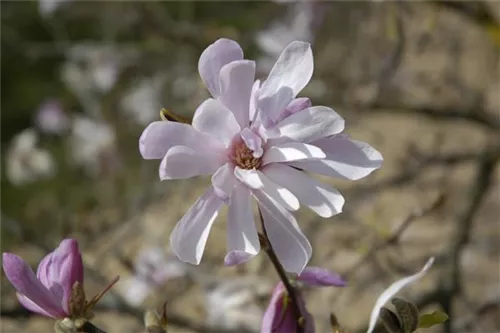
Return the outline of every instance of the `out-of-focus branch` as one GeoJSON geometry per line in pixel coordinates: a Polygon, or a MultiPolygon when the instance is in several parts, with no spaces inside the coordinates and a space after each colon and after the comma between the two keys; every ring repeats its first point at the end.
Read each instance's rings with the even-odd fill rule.
{"type": "Polygon", "coordinates": [[[467,244],[469,243],[471,231],[474,219],[492,183],[492,179],[495,168],[500,158],[498,152],[485,152],[478,166],[477,174],[471,186],[470,195],[470,199],[467,204],[457,218],[457,224],[456,231],[452,236],[450,244],[450,248],[444,259],[446,269],[436,289],[422,296],[416,303],[419,308],[434,303],[439,303],[443,309],[449,316],[450,320],[445,323],[445,331],[449,333],[453,332],[453,309],[452,304],[457,295],[461,294],[462,288],[461,280],[462,276],[462,268],[460,262],[461,256],[467,244]]]}
{"type": "Polygon", "coordinates": [[[450,108],[441,108],[423,106],[419,107],[412,107],[405,105],[389,105],[376,103],[366,107],[366,112],[375,112],[397,114],[415,114],[430,118],[437,121],[464,121],[476,124],[487,128],[491,130],[500,130],[500,117],[492,115],[481,109],[465,109],[461,110],[450,108]]]}
{"type": "MultiPolygon", "coordinates": [[[[360,185],[355,187],[351,190],[355,195],[358,194],[365,195],[368,193],[378,192],[385,189],[406,184],[412,181],[420,175],[425,169],[437,166],[443,166],[450,167],[459,164],[470,162],[480,161],[483,157],[485,153],[473,151],[475,152],[467,152],[431,155],[427,156],[422,156],[418,162],[398,174],[367,185],[360,185]]],[[[496,149],[491,149],[487,151],[500,157],[500,152],[496,149]]]]}
{"type": "Polygon", "coordinates": [[[426,216],[430,214],[440,207],[441,207],[445,200],[445,197],[441,194],[427,206],[418,208],[411,212],[391,235],[384,241],[375,246],[366,254],[361,258],[346,271],[342,276],[347,279],[351,275],[360,267],[366,262],[370,259],[378,252],[392,245],[397,244],[400,238],[403,233],[413,222],[419,218],[426,216]]]}
{"type": "Polygon", "coordinates": [[[494,16],[490,11],[485,3],[481,1],[460,1],[438,0],[440,1],[433,0],[432,3],[440,7],[450,9],[460,14],[478,24],[484,27],[495,27],[500,28],[500,24],[494,16]]]}

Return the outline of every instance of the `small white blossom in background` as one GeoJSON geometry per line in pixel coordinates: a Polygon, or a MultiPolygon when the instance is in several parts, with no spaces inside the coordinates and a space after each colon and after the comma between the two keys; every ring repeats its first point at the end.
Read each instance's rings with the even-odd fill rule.
{"type": "Polygon", "coordinates": [[[86,117],[80,116],[74,116],[72,123],[72,129],[69,141],[72,160],[73,163],[84,168],[91,176],[97,176],[105,168],[113,168],[115,160],[115,153],[116,135],[113,129],[107,124],[103,122],[98,122],[86,117]]]}
{"type": "Polygon", "coordinates": [[[123,59],[123,57],[112,45],[101,45],[88,43],[90,44],[78,44],[69,49],[66,56],[67,59],[66,66],[73,66],[74,71],[79,73],[80,77],[71,77],[73,82],[81,84],[87,88],[92,89],[105,93],[112,89],[116,82],[123,59]]]}
{"type": "Polygon", "coordinates": [[[313,42],[314,38],[314,28],[321,22],[322,14],[317,8],[322,5],[314,1],[285,1],[275,1],[285,3],[290,6],[284,18],[280,18],[270,26],[262,31],[258,32],[255,37],[256,42],[263,54],[258,60],[258,65],[257,70],[263,72],[269,72],[275,63],[275,59],[279,56],[284,48],[290,43],[295,40],[299,40],[309,42],[313,42]]]}
{"type": "Polygon", "coordinates": [[[28,128],[18,134],[13,138],[6,155],[6,175],[8,180],[13,184],[18,186],[30,183],[40,179],[53,177],[56,173],[56,164],[52,156],[49,151],[37,147],[39,138],[37,133],[33,128],[28,128]]]}
{"type": "Polygon", "coordinates": [[[123,298],[131,305],[136,306],[140,305],[154,288],[163,285],[167,280],[178,277],[186,276],[188,272],[185,264],[181,262],[174,256],[167,256],[161,247],[150,247],[143,250],[139,253],[134,263],[134,275],[125,279],[122,284],[123,286],[123,298]]]}
{"type": "Polygon", "coordinates": [[[64,133],[70,126],[70,122],[69,118],[65,113],[62,108],[61,103],[57,100],[51,99],[43,102],[41,104],[35,115],[35,123],[38,128],[42,133],[59,135],[64,133]]]}
{"type": "Polygon", "coordinates": [[[97,117],[101,115],[100,97],[111,90],[117,81],[120,70],[125,64],[127,57],[123,52],[118,52],[112,45],[102,45],[87,43],[82,43],[71,47],[66,53],[66,61],[63,65],[61,71],[61,78],[66,85],[77,97],[86,113],[97,117]]]}
{"type": "Polygon", "coordinates": [[[72,0],[38,0],[38,4],[39,12],[40,16],[44,18],[48,18],[52,16],[59,6],[67,2],[69,2],[72,0]]]}
{"type": "Polygon", "coordinates": [[[159,77],[150,78],[141,80],[140,82],[124,95],[120,102],[121,107],[127,115],[131,116],[136,123],[143,125],[145,125],[159,118],[159,113],[162,107],[161,99],[162,91],[166,77],[157,76],[159,77]]]}
{"type": "Polygon", "coordinates": [[[268,294],[271,289],[271,286],[252,278],[233,278],[231,279],[219,279],[213,283],[205,286],[205,300],[208,324],[214,327],[218,327],[226,329],[232,329],[243,328],[253,331],[258,331],[262,320],[263,311],[256,303],[257,297],[268,294]]]}

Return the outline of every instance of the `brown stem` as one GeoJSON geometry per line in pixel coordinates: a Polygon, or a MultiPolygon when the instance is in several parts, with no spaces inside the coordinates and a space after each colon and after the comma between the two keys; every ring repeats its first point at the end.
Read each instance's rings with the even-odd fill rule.
{"type": "Polygon", "coordinates": [[[259,215],[263,233],[259,233],[259,239],[261,243],[261,246],[265,251],[272,263],[280,278],[284,285],[292,304],[292,309],[296,318],[297,328],[297,333],[304,333],[304,330],[306,317],[301,313],[298,293],[295,287],[291,283],[286,273],[270,243],[264,224],[262,214],[259,208],[259,215]]]}
{"type": "Polygon", "coordinates": [[[90,322],[89,321],[85,321],[78,331],[80,332],[89,333],[106,333],[105,331],[97,327],[90,322]]]}

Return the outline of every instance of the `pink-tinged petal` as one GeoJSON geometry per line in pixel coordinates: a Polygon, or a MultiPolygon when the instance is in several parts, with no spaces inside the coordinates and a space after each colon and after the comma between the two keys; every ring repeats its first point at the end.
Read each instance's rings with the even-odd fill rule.
{"type": "Polygon", "coordinates": [[[54,318],[60,318],[66,316],[66,313],[62,307],[59,300],[55,299],[54,295],[38,280],[32,270],[26,262],[16,255],[9,253],[3,253],[3,266],[5,274],[7,278],[19,293],[25,296],[42,309],[54,318]]]}
{"type": "Polygon", "coordinates": [[[326,157],[325,153],[319,148],[313,145],[303,143],[299,142],[287,142],[274,145],[268,148],[265,153],[262,160],[262,166],[270,163],[287,162],[302,160],[309,160],[322,159],[326,157]]]}
{"type": "Polygon", "coordinates": [[[243,128],[249,126],[249,108],[251,95],[255,77],[255,62],[248,60],[237,60],[226,65],[221,69],[220,76],[220,89],[221,91],[219,99],[226,107],[232,111],[235,118],[240,126],[243,128]]]}
{"type": "Polygon", "coordinates": [[[226,147],[230,144],[233,137],[240,132],[240,127],[231,111],[224,105],[220,101],[212,99],[208,99],[199,106],[194,115],[192,123],[193,128],[197,130],[221,141],[226,147]]]}
{"type": "Polygon", "coordinates": [[[225,65],[235,61],[243,59],[243,52],[239,44],[232,40],[221,38],[206,48],[201,55],[198,64],[198,68],[201,78],[213,97],[216,98],[220,95],[221,91],[220,82],[220,71],[225,65]]]}
{"type": "Polygon", "coordinates": [[[214,222],[223,203],[214,193],[213,187],[210,187],[196,202],[176,225],[170,237],[170,242],[172,250],[180,260],[186,262],[197,265],[200,263],[203,254],[210,230],[214,222]]]}
{"type": "Polygon", "coordinates": [[[264,314],[261,327],[261,333],[272,333],[274,325],[275,317],[283,313],[283,297],[285,289],[282,283],[278,283],[273,290],[269,304],[264,314]]]}
{"type": "Polygon", "coordinates": [[[314,106],[291,115],[275,125],[280,134],[279,140],[290,139],[296,141],[307,143],[342,132],[344,128],[344,120],[334,111],[328,107],[320,106],[314,106]]]}
{"type": "Polygon", "coordinates": [[[234,190],[229,207],[227,225],[227,240],[228,252],[224,261],[225,265],[230,266],[240,264],[249,260],[259,253],[260,249],[260,245],[254,220],[253,210],[251,204],[251,194],[249,189],[241,185],[234,190]]]}
{"type": "Polygon", "coordinates": [[[248,128],[244,128],[240,133],[240,136],[245,143],[245,144],[249,149],[253,151],[253,155],[255,158],[259,158],[263,156],[262,140],[258,135],[248,128]]]}
{"type": "Polygon", "coordinates": [[[230,202],[231,195],[235,186],[239,184],[238,180],[234,175],[234,166],[228,163],[220,167],[213,175],[211,180],[214,192],[224,203],[229,204],[230,202]]]}
{"type": "Polygon", "coordinates": [[[150,124],[143,132],[139,141],[141,155],[145,159],[163,159],[170,147],[181,145],[186,146],[198,151],[206,151],[221,152],[225,148],[223,144],[217,140],[207,135],[197,131],[187,124],[167,121],[158,121],[150,124]]]}
{"type": "Polygon", "coordinates": [[[323,268],[317,267],[306,267],[303,272],[299,275],[298,280],[302,281],[311,286],[331,286],[342,287],[346,286],[346,282],[337,274],[329,271],[323,268]]]}
{"type": "Polygon", "coordinates": [[[280,114],[293,99],[308,83],[313,74],[314,64],[312,51],[309,43],[294,41],[287,46],[278,59],[265,82],[262,85],[259,97],[259,106],[272,121],[276,121],[280,114]]]}
{"type": "Polygon", "coordinates": [[[258,94],[260,87],[260,80],[256,80],[253,84],[251,92],[251,95],[249,105],[249,119],[252,123],[256,120],[254,119],[256,115],[258,94]]]}
{"type": "Polygon", "coordinates": [[[370,319],[369,326],[367,333],[371,333],[375,327],[381,308],[394,296],[404,287],[415,282],[424,276],[431,267],[434,261],[434,257],[431,257],[424,266],[421,271],[413,275],[406,277],[395,282],[384,291],[378,298],[375,304],[371,313],[370,319]]]}
{"type": "Polygon", "coordinates": [[[343,197],[337,190],[310,177],[303,172],[286,165],[277,163],[273,163],[262,169],[262,172],[274,182],[286,187],[297,197],[301,204],[305,205],[322,217],[328,218],[341,212],[345,201],[343,197]]]}
{"type": "Polygon", "coordinates": [[[300,97],[302,98],[297,98],[291,101],[288,105],[282,112],[278,118],[276,122],[279,122],[291,115],[298,112],[308,108],[312,107],[312,103],[310,99],[305,97],[300,97]]]}
{"type": "Polygon", "coordinates": [[[239,167],[235,167],[234,172],[235,177],[241,182],[249,187],[249,188],[254,189],[259,189],[263,188],[264,184],[262,182],[259,172],[255,169],[243,169],[239,167]]]}
{"type": "MultiPolygon", "coordinates": [[[[264,315],[261,328],[261,333],[297,333],[297,323],[290,300],[285,301],[284,297],[286,296],[286,290],[282,282],[279,282],[274,289],[272,293],[271,299],[264,315]]],[[[314,321],[313,317],[307,310],[302,296],[299,292],[298,298],[300,311],[304,316],[305,322],[304,333],[315,333],[314,321]]]]}
{"type": "Polygon", "coordinates": [[[300,229],[293,215],[279,205],[261,190],[253,190],[254,196],[258,202],[264,221],[266,231],[272,246],[278,258],[286,271],[299,274],[301,273],[307,264],[312,254],[312,247],[307,239],[300,229]]]}
{"type": "Polygon", "coordinates": [[[16,293],[16,295],[19,301],[23,307],[32,312],[48,317],[56,318],[56,317],[50,314],[37,305],[28,298],[20,293],[16,293]]]}
{"type": "Polygon", "coordinates": [[[382,154],[366,143],[349,139],[349,138],[338,137],[334,137],[321,139],[313,142],[326,153],[326,158],[318,161],[299,161],[292,164],[297,167],[311,172],[337,178],[352,180],[357,180],[366,176],[375,170],[381,167],[383,160],[382,154]]]}
{"type": "Polygon", "coordinates": [[[274,201],[280,206],[290,211],[295,211],[299,209],[300,205],[299,201],[295,195],[291,192],[284,186],[276,183],[270,179],[263,173],[260,171],[258,171],[259,176],[263,185],[261,190],[264,192],[274,201]]]}
{"type": "Polygon", "coordinates": [[[74,239],[64,239],[56,249],[41,262],[37,270],[37,277],[45,286],[53,294],[57,297],[66,313],[69,313],[69,301],[73,285],[77,281],[83,284],[83,266],[81,254],[79,250],[78,242],[74,239]]]}
{"type": "Polygon", "coordinates": [[[170,148],[160,164],[159,175],[161,180],[178,179],[184,179],[202,175],[208,175],[213,174],[223,163],[223,157],[210,151],[198,151],[186,146],[175,146],[170,148]]]}

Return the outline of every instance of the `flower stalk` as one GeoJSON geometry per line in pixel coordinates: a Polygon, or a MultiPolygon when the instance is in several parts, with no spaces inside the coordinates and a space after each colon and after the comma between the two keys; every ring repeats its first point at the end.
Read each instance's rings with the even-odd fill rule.
{"type": "Polygon", "coordinates": [[[259,217],[263,233],[259,233],[259,240],[261,244],[261,247],[266,253],[274,267],[279,277],[283,283],[290,299],[293,312],[295,314],[297,327],[297,333],[304,333],[305,323],[305,316],[301,313],[297,291],[290,281],[284,268],[281,264],[269,241],[265,227],[263,217],[259,208],[259,217]]]}

